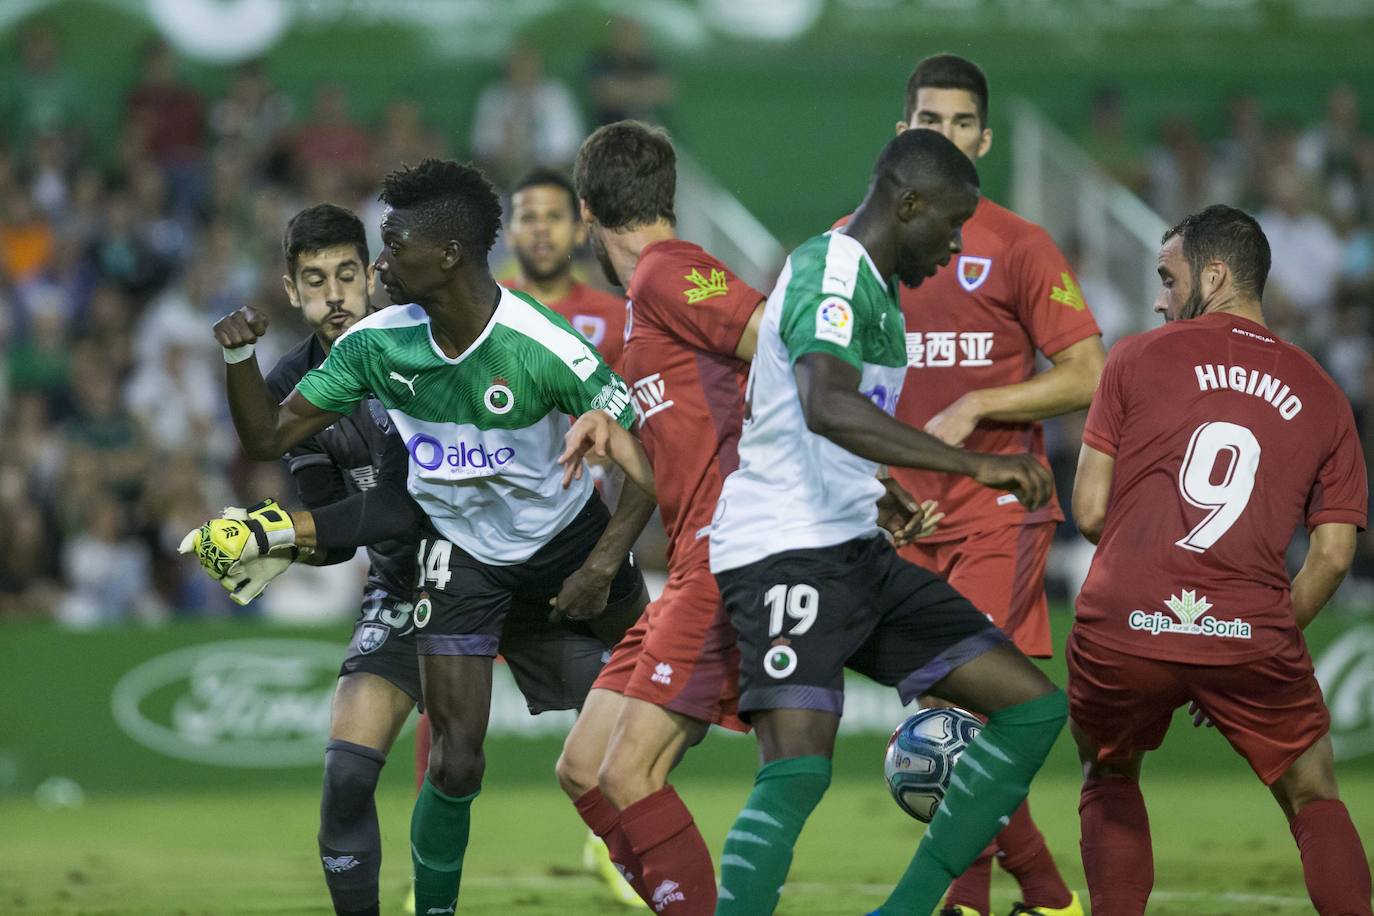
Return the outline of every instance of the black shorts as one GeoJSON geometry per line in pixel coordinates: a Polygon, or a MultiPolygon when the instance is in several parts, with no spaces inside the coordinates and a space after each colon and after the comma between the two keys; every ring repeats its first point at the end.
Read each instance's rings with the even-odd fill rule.
{"type": "Polygon", "coordinates": [[[633,557],[628,555],[613,578],[606,610],[594,626],[584,621],[549,622],[550,600],[558,594],[565,579],[582,566],[611,517],[600,497],[594,494],[574,519],[526,561],[513,565],[491,565],[476,559],[426,526],[417,555],[420,573],[415,604],[416,647],[419,655],[503,655],[532,712],[579,708],[613,646],[647,603],[647,590],[633,557]]]}
{"type": "Polygon", "coordinates": [[[419,705],[421,698],[420,678],[412,613],[413,603],[376,586],[369,586],[365,592],[359,617],[355,622],[354,632],[340,670],[340,676],[355,673],[369,673],[383,678],[405,693],[419,705]]]}
{"type": "Polygon", "coordinates": [[[781,708],[813,709],[843,714],[843,668],[848,667],[899,691],[903,702],[910,702],[962,664],[1009,640],[990,620],[937,575],[900,558],[885,537],[862,537],[832,547],[790,550],[716,575],[727,610],[738,635],[740,654],[740,717],[753,711],[781,708]]]}

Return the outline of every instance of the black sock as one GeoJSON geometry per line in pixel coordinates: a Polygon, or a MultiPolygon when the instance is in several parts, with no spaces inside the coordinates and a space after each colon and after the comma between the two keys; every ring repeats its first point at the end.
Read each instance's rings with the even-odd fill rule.
{"type": "Polygon", "coordinates": [[[377,916],[379,909],[378,885],[381,859],[381,844],[374,797],[379,774],[386,758],[380,751],[347,741],[331,740],[326,747],[324,776],[318,844],[327,885],[337,916],[377,916]]]}

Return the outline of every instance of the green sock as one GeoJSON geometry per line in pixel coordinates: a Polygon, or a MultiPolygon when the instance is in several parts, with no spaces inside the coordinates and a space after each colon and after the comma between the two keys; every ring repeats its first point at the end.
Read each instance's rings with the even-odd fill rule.
{"type": "Polygon", "coordinates": [[[979,735],[962,754],[953,771],[950,785],[908,868],[877,914],[888,916],[932,913],[953,879],[963,873],[998,832],[1027,795],[1032,778],[1040,768],[1067,719],[1067,699],[1062,691],[1056,690],[1048,695],[993,713],[979,735]]]}
{"type": "Polygon", "coordinates": [[[821,756],[804,756],[774,761],[761,767],[756,776],[754,789],[727,836],[721,862],[721,877],[716,916],[756,916],[773,912],[790,866],[794,845],[808,816],[819,802],[830,782],[831,760],[821,756]]]}
{"type": "Polygon", "coordinates": [[[471,802],[479,792],[460,798],[443,795],[426,777],[416,800],[411,820],[411,849],[417,914],[455,913],[464,856],[469,837],[471,802]]]}

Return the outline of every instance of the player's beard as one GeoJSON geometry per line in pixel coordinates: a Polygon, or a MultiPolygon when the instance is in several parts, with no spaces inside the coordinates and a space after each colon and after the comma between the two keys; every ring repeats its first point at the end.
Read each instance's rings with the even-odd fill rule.
{"type": "Polygon", "coordinates": [[[1200,290],[1201,282],[1200,271],[1192,270],[1192,286],[1187,299],[1180,310],[1178,316],[1180,320],[1191,320],[1201,316],[1205,311],[1205,307],[1200,290]]]}
{"type": "Polygon", "coordinates": [[[515,255],[521,274],[525,279],[539,283],[546,283],[571,270],[571,258],[555,262],[550,269],[542,269],[516,251],[515,255]]]}
{"type": "Polygon", "coordinates": [[[603,242],[597,232],[593,231],[590,235],[591,247],[607,281],[614,286],[623,286],[607,250],[603,242]]]}

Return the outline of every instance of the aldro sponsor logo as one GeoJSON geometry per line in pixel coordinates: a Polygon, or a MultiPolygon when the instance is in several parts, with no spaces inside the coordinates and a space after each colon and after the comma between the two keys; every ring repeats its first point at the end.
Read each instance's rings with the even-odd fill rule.
{"type": "Polygon", "coordinates": [[[444,467],[471,475],[495,472],[510,464],[515,458],[515,449],[506,445],[492,449],[480,443],[471,445],[462,440],[445,446],[438,438],[419,432],[407,441],[407,448],[414,462],[425,470],[434,471],[444,467]]]}
{"type": "Polygon", "coordinates": [[[1175,616],[1170,616],[1158,611],[1149,612],[1137,609],[1128,615],[1128,624],[1131,629],[1149,633],[1153,636],[1163,633],[1197,636],[1248,639],[1252,637],[1251,625],[1239,618],[1224,620],[1206,615],[1213,607],[1205,596],[1199,597],[1194,590],[1184,590],[1178,595],[1172,595],[1163,604],[1175,616]]]}

